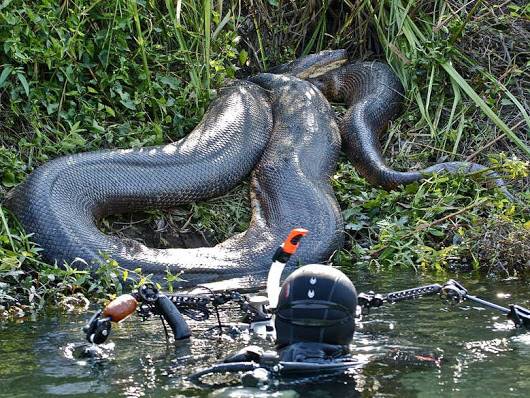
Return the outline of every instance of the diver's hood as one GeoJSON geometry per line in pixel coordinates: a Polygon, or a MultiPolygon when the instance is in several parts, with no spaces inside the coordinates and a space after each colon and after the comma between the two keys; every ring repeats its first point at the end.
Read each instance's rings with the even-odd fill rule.
{"type": "Polygon", "coordinates": [[[357,294],[354,286],[348,277],[336,268],[320,264],[311,264],[302,267],[292,273],[284,282],[280,291],[275,319],[275,325],[277,336],[277,346],[281,347],[298,342],[310,342],[343,345],[349,344],[352,340],[355,327],[355,318],[357,303],[357,294]]]}

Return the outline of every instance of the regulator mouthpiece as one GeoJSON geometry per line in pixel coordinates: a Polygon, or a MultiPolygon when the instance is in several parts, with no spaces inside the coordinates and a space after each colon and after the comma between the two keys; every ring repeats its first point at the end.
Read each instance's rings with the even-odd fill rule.
{"type": "Polygon", "coordinates": [[[299,246],[301,238],[308,234],[309,230],[302,228],[296,228],[291,230],[287,237],[280,246],[277,250],[273,257],[273,262],[278,261],[285,264],[289,260],[290,256],[294,254],[297,250],[299,246]]]}
{"type": "Polygon", "coordinates": [[[308,230],[301,228],[296,228],[290,231],[288,237],[284,241],[282,247],[285,252],[291,255],[295,253],[298,248],[301,238],[308,234],[308,230]]]}

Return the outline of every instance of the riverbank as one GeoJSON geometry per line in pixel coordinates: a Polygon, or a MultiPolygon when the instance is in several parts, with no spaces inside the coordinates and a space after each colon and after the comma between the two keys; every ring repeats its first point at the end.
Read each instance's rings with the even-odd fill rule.
{"type": "MultiPolygon", "coordinates": [[[[414,2],[385,0],[348,2],[336,1],[293,2],[263,1],[204,1],[160,2],[129,0],[89,1],[36,4],[15,0],[0,4],[0,199],[42,163],[59,156],[104,148],[126,148],[156,145],[181,139],[200,120],[215,91],[234,78],[248,76],[298,56],[330,48],[347,48],[354,59],[381,59],[390,63],[407,90],[407,102],[402,116],[391,125],[382,142],[389,164],[400,170],[421,168],[441,161],[470,160],[490,166],[505,177],[510,190],[525,204],[530,204],[528,171],[530,118],[529,7],[523,2],[414,2]]],[[[420,272],[479,271],[502,276],[523,276],[530,263],[530,225],[522,207],[509,202],[499,190],[489,188],[481,176],[434,177],[391,193],[369,186],[343,158],[334,178],[334,188],[342,207],[348,237],[345,249],[336,255],[336,264],[348,267],[367,266],[382,269],[397,267],[414,268],[420,272]]],[[[121,291],[125,281],[133,276],[109,258],[95,276],[76,270],[74,266],[58,267],[43,263],[37,248],[4,207],[0,209],[0,303],[4,317],[41,308],[47,303],[61,304],[77,293],[104,299],[121,291]]],[[[157,247],[192,246],[205,243],[214,244],[247,227],[250,215],[246,183],[225,197],[163,213],[158,211],[106,219],[100,225],[105,232],[141,239],[157,247]]]]}

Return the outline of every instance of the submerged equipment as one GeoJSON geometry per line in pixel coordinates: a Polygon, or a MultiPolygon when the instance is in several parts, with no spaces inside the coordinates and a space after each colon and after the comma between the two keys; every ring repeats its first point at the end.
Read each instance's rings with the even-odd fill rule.
{"type": "MultiPolygon", "coordinates": [[[[136,310],[144,320],[156,315],[160,316],[162,320],[167,322],[172,330],[175,341],[191,337],[191,331],[182,314],[197,321],[203,321],[209,319],[212,307],[216,314],[219,326],[222,332],[222,326],[218,311],[218,306],[231,302],[238,303],[250,330],[258,333],[271,335],[274,330],[271,320],[271,313],[268,298],[261,296],[255,296],[249,297],[237,291],[229,291],[213,292],[209,287],[199,286],[200,293],[184,293],[168,296],[160,293],[153,283],[142,284],[137,292],[120,296],[113,300],[102,310],[98,310],[83,328],[87,341],[94,344],[102,344],[110,336],[111,322],[120,322],[130,316],[136,310]]],[[[299,246],[301,238],[309,232],[302,228],[294,228],[274,254],[272,266],[269,271],[267,291],[270,297],[274,298],[279,290],[279,284],[282,272],[291,255],[295,253],[299,246]]]]}
{"type": "Polygon", "coordinates": [[[279,282],[284,266],[299,246],[301,238],[309,232],[298,227],[292,231],[276,252],[269,273],[267,291],[269,298],[258,295],[247,295],[237,291],[214,291],[204,286],[197,292],[166,295],[159,292],[153,284],[144,284],[134,293],[120,296],[95,313],[83,329],[87,340],[93,344],[102,344],[110,336],[111,322],[120,322],[136,311],[144,320],[157,315],[170,326],[176,341],[191,337],[192,332],[184,317],[199,321],[207,320],[213,312],[216,316],[220,331],[231,325],[222,324],[219,315],[219,307],[228,303],[236,303],[243,314],[242,320],[233,325],[240,330],[247,330],[261,336],[276,339],[276,351],[265,352],[258,347],[250,347],[228,358],[224,362],[202,370],[189,377],[193,381],[199,383],[202,376],[213,373],[246,372],[249,380],[262,380],[263,373],[282,376],[289,375],[332,373],[340,372],[358,365],[347,353],[347,346],[352,342],[356,318],[368,314],[371,308],[379,307],[385,304],[417,299],[426,296],[438,295],[452,304],[456,304],[469,300],[505,314],[516,326],[530,330],[530,310],[515,304],[504,307],[472,295],[458,281],[450,280],[443,284],[432,284],[384,294],[370,292],[357,294],[354,285],[342,272],[330,266],[319,264],[306,265],[293,272],[280,287],[279,282]]]}

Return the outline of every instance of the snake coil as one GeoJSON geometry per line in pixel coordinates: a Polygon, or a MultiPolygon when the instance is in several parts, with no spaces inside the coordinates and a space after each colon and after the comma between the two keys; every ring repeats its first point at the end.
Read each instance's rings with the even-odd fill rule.
{"type": "Polygon", "coordinates": [[[222,90],[221,94],[210,106],[201,122],[189,135],[178,142],[162,146],[138,149],[97,151],[58,158],[36,169],[26,181],[8,194],[6,204],[17,216],[34,241],[44,249],[43,254],[49,262],[75,262],[77,267],[94,269],[108,256],[125,268],[134,269],[141,267],[144,273],[163,275],[167,270],[179,274],[189,284],[203,283],[222,279],[252,285],[263,279],[275,250],[291,229],[303,226],[311,231],[301,248],[288,264],[325,262],[343,243],[343,229],[341,212],[329,182],[335,169],[342,140],[347,154],[361,174],[371,182],[389,189],[420,179],[427,173],[443,170],[453,172],[463,166],[472,171],[483,166],[467,163],[444,163],[416,172],[397,172],[386,166],[381,154],[379,134],[399,111],[403,96],[403,88],[388,66],[379,62],[352,63],[313,78],[317,69],[328,69],[344,62],[347,54],[340,50],[314,55],[277,68],[276,73],[261,74],[245,81],[238,81],[222,90]],[[224,194],[246,177],[251,172],[251,195],[252,217],[248,230],[212,247],[192,249],[152,249],[137,242],[106,235],[97,228],[97,221],[106,215],[156,208],[167,208],[224,194]],[[349,109],[338,124],[327,100],[347,102],[349,109]]]}

